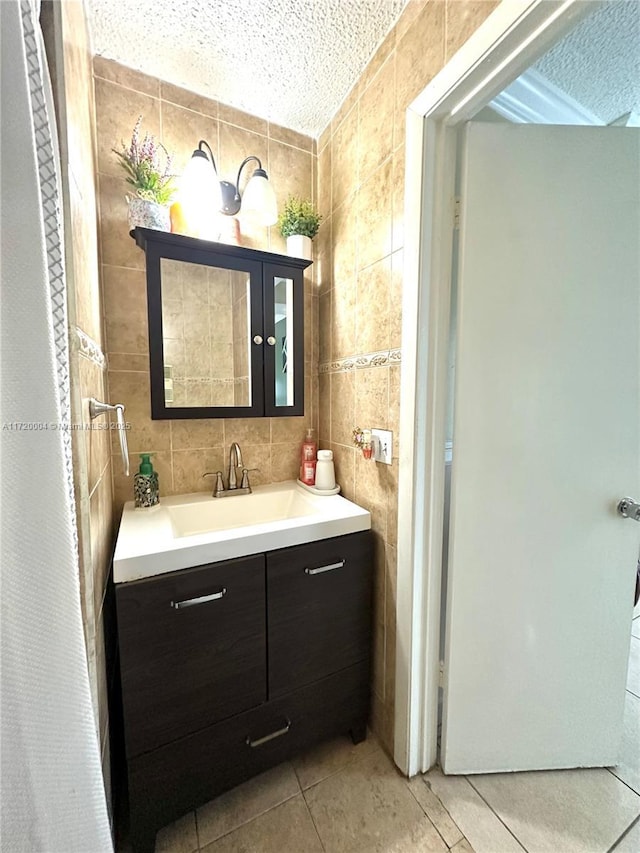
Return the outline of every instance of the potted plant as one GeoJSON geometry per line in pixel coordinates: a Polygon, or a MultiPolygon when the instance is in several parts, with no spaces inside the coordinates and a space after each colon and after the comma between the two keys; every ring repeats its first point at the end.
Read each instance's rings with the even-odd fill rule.
{"type": "Polygon", "coordinates": [[[129,146],[122,142],[121,150],[113,149],[127,175],[126,181],[135,188],[135,194],[126,196],[129,207],[129,226],[131,230],[137,226],[169,231],[170,227],[169,205],[175,189],[173,183],[174,176],[170,173],[171,158],[162,144],[156,142],[154,137],[146,133],[144,139],[140,141],[140,128],[142,116],[138,117],[129,146]]]}
{"type": "Polygon", "coordinates": [[[321,216],[316,210],[311,202],[291,195],[287,200],[283,210],[279,216],[278,223],[281,234],[287,241],[287,251],[290,256],[304,258],[310,260],[312,256],[311,242],[318,232],[321,216]]]}

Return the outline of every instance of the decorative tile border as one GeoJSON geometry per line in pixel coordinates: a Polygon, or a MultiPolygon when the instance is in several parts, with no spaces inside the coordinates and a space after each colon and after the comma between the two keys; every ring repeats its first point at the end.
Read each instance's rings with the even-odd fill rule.
{"type": "Polygon", "coordinates": [[[319,374],[326,374],[344,372],[351,370],[378,367],[387,367],[401,362],[401,349],[391,349],[393,350],[380,351],[372,353],[360,354],[346,358],[320,364],[318,370],[319,374]]]}
{"type": "Polygon", "coordinates": [[[102,370],[106,370],[107,365],[105,356],[98,343],[91,338],[82,330],[76,326],[76,334],[79,346],[79,352],[88,359],[96,364],[102,370]]]}

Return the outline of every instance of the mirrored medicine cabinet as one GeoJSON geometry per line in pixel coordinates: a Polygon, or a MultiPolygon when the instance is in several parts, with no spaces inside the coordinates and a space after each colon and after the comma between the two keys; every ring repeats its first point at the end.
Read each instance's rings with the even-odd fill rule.
{"type": "Polygon", "coordinates": [[[151,394],[151,415],[153,419],[296,416],[304,414],[304,307],[303,274],[311,261],[138,227],[131,234],[146,254],[146,266],[151,394]]]}

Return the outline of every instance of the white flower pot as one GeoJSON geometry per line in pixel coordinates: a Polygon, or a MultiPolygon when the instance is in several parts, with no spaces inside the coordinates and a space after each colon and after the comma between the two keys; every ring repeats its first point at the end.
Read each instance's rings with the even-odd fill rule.
{"type": "Polygon", "coordinates": [[[312,260],[312,241],[309,237],[301,235],[293,235],[286,238],[287,254],[292,257],[303,258],[308,260],[312,260]]]}
{"type": "Polygon", "coordinates": [[[141,227],[170,232],[171,229],[169,208],[156,202],[134,197],[128,199],[128,218],[130,231],[136,227],[141,227]]]}

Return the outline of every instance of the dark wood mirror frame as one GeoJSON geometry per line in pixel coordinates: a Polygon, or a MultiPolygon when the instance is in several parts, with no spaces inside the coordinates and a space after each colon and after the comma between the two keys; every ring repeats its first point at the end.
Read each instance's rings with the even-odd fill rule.
{"type": "Polygon", "coordinates": [[[304,415],[304,271],[311,261],[248,248],[207,241],[176,234],[137,227],[131,233],[138,246],[146,252],[146,267],[151,398],[151,419],[186,419],[256,417],[288,417],[304,415]],[[251,297],[250,336],[261,338],[259,343],[252,342],[250,350],[251,376],[251,404],[246,406],[167,406],[165,396],[161,258],[170,259],[187,263],[240,271],[248,274],[251,297]],[[265,343],[269,338],[273,339],[275,327],[274,281],[277,277],[293,281],[293,325],[295,332],[293,351],[288,351],[288,361],[294,371],[293,390],[293,405],[275,405],[276,348],[265,343]]]}

